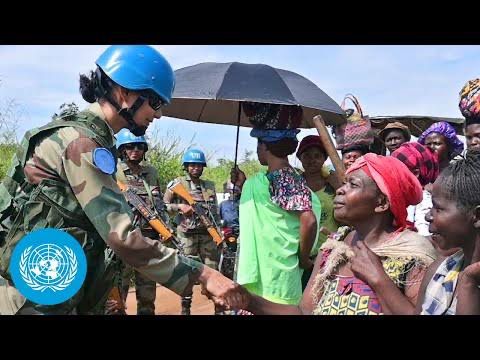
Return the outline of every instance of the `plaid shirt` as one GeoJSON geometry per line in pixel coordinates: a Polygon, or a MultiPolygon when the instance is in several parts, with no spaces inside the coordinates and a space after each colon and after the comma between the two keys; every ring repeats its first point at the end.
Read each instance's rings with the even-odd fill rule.
{"type": "Polygon", "coordinates": [[[441,264],[432,278],[427,287],[424,301],[422,305],[422,310],[421,315],[455,315],[456,311],[457,298],[454,296],[459,274],[460,274],[464,258],[464,254],[461,250],[446,258],[441,264]]]}

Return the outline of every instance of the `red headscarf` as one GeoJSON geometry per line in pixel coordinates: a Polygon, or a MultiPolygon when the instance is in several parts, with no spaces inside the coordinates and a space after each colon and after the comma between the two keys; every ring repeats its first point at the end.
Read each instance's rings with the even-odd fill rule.
{"type": "Polygon", "coordinates": [[[391,155],[404,163],[412,172],[416,169],[419,169],[419,176],[418,178],[422,186],[424,186],[435,181],[439,174],[439,164],[437,154],[433,152],[428,148],[416,142],[411,143],[404,143],[397,149],[391,155]]]}
{"type": "Polygon", "coordinates": [[[369,153],[357,159],[345,172],[348,174],[360,169],[364,170],[367,175],[372,178],[382,193],[387,196],[390,204],[390,209],[395,219],[395,225],[403,230],[407,225],[407,207],[411,205],[415,205],[421,202],[422,198],[422,187],[419,181],[408,168],[408,167],[399,160],[391,156],[385,157],[371,153],[369,153]]]}

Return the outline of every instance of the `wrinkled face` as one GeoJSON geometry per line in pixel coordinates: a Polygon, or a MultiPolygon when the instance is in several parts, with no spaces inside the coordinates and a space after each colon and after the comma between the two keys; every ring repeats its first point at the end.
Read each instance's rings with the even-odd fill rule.
{"type": "Polygon", "coordinates": [[[385,137],[385,144],[390,153],[391,153],[399,148],[401,144],[402,144],[408,141],[405,137],[404,133],[400,130],[396,129],[393,129],[389,131],[385,137]]]}
{"type": "Polygon", "coordinates": [[[466,127],[465,132],[466,141],[467,149],[472,150],[472,149],[479,150],[480,150],[480,124],[473,124],[466,127]]]}
{"type": "Polygon", "coordinates": [[[196,178],[200,178],[203,173],[204,166],[202,164],[194,163],[188,163],[186,164],[188,175],[189,173],[190,177],[196,178]]]}
{"type": "Polygon", "coordinates": [[[337,190],[334,202],[334,215],[335,219],[348,225],[353,225],[357,223],[366,221],[377,212],[376,209],[379,203],[379,198],[384,196],[379,190],[376,184],[363,170],[359,169],[351,173],[347,174],[344,184],[337,190]]]}
{"type": "Polygon", "coordinates": [[[363,154],[361,151],[357,150],[353,150],[342,155],[342,160],[346,171],[358,158],[360,158],[363,154]]]}
{"type": "Polygon", "coordinates": [[[464,246],[465,239],[474,238],[474,229],[465,212],[459,208],[457,202],[449,198],[448,194],[443,190],[440,182],[441,178],[438,178],[433,185],[432,196],[433,207],[425,218],[430,223],[429,230],[432,234],[432,241],[442,250],[447,250],[464,246]]]}
{"type": "Polygon", "coordinates": [[[142,160],[144,156],[146,147],[143,143],[130,143],[132,144],[127,144],[123,146],[126,154],[127,160],[134,161],[138,162],[142,160]]]}
{"type": "Polygon", "coordinates": [[[325,153],[317,147],[310,147],[301,154],[300,159],[301,163],[306,173],[310,173],[320,171],[326,159],[325,153]]]}
{"type": "Polygon", "coordinates": [[[267,149],[265,144],[258,141],[257,144],[257,156],[260,163],[260,164],[265,166],[268,165],[267,161],[266,156],[267,149]]]}
{"type": "Polygon", "coordinates": [[[442,135],[438,133],[434,132],[430,134],[425,138],[425,145],[432,151],[437,153],[439,161],[444,161],[449,159],[449,153],[448,155],[449,149],[447,139],[442,135]]]}

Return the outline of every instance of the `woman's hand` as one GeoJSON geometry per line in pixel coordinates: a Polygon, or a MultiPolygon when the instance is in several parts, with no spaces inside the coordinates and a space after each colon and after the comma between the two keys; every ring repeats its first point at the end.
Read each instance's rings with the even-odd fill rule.
{"type": "Polygon", "coordinates": [[[245,174],[242,170],[241,171],[237,165],[236,167],[231,169],[231,174],[230,172],[231,177],[231,181],[233,184],[241,189],[242,188],[245,181],[246,181],[246,176],[245,174]]]}
{"type": "Polygon", "coordinates": [[[387,276],[384,270],[379,256],[378,256],[373,252],[360,240],[354,247],[353,245],[354,256],[350,259],[351,269],[355,276],[361,280],[367,283],[372,287],[377,284],[387,276]]]}

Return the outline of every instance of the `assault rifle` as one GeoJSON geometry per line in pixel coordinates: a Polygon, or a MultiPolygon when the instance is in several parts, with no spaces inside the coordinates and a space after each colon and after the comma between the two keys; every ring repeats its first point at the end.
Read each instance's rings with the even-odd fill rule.
{"type": "Polygon", "coordinates": [[[206,210],[200,203],[196,202],[188,191],[184,187],[181,182],[176,182],[169,187],[169,190],[178,196],[183,199],[192,207],[193,211],[199,218],[202,223],[207,229],[208,233],[212,236],[214,242],[219,246],[226,246],[223,239],[213,221],[209,217],[206,210]]]}
{"type": "Polygon", "coordinates": [[[171,241],[183,256],[183,248],[182,244],[178,241],[169,228],[164,222],[158,214],[151,210],[144,200],[125,184],[119,181],[117,181],[119,187],[126,199],[128,203],[132,206],[146,219],[149,224],[162,238],[162,242],[166,242],[171,241]]]}

